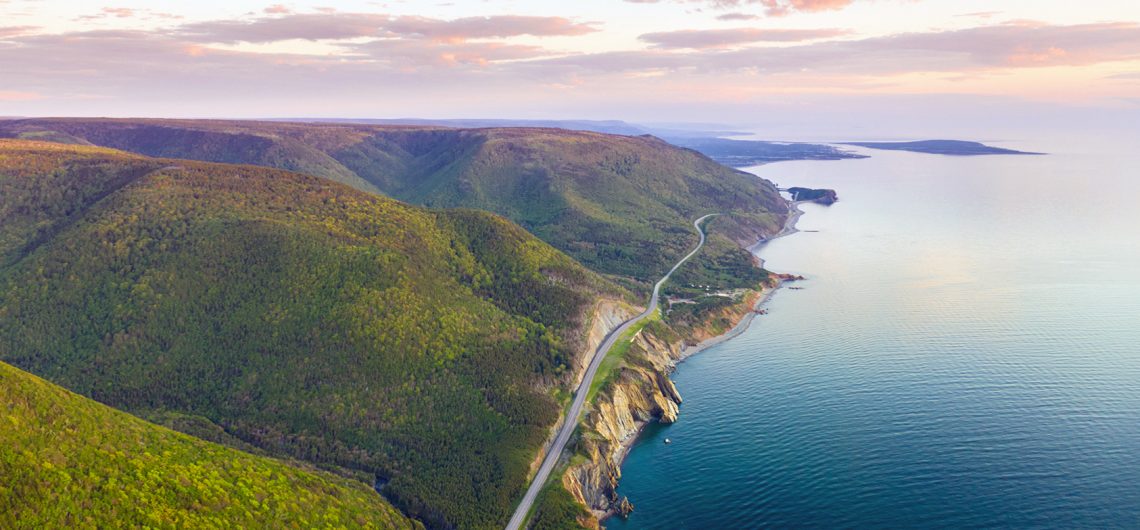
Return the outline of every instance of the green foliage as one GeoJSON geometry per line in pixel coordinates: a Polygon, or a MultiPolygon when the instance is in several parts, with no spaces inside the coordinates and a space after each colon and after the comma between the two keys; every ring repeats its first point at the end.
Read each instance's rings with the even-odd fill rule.
{"type": "Polygon", "coordinates": [[[592,402],[597,393],[610,385],[620,371],[621,366],[627,361],[627,356],[637,335],[650,324],[661,320],[661,314],[658,310],[630,327],[615,342],[613,346],[599,365],[596,376],[592,382],[587,395],[587,400],[592,402]]]}
{"type": "MultiPolygon", "coordinates": [[[[788,209],[771,182],[720,165],[694,151],[679,148],[650,136],[634,137],[552,129],[457,129],[330,124],[157,120],[39,119],[0,123],[0,134],[52,133],[147,155],[254,164],[300,171],[322,176],[368,191],[379,191],[401,200],[434,207],[468,207],[495,212],[517,222],[532,233],[598,272],[634,279],[626,284],[643,292],[696,242],[691,220],[709,212],[733,214],[718,222],[715,236],[726,249],[737,241],[752,243],[765,231],[777,229],[788,209]]],[[[692,269],[689,278],[705,283],[727,279],[725,267],[737,268],[743,258],[727,250],[696,260],[709,265],[692,269]],[[735,264],[717,262],[721,255],[735,264]]]]}
{"type": "Polygon", "coordinates": [[[298,470],[273,459],[249,455],[233,449],[195,439],[143,421],[67,391],[9,365],[0,362],[0,477],[0,526],[26,528],[418,528],[367,486],[322,472],[298,470]]]}
{"type": "Polygon", "coordinates": [[[558,416],[550,388],[564,386],[568,359],[582,347],[581,320],[599,293],[623,298],[622,291],[500,217],[473,211],[429,211],[350,189],[326,180],[263,168],[148,159],[94,148],[67,148],[32,142],[0,141],[0,218],[9,264],[0,270],[0,358],[102,402],[149,418],[172,412],[195,417],[163,421],[202,434],[214,423],[230,436],[272,454],[372,473],[387,482],[381,491],[401,509],[435,527],[489,528],[499,526],[524,488],[530,461],[558,416]]]}
{"type": "Polygon", "coordinates": [[[705,229],[710,235],[705,245],[697,256],[683,264],[673,275],[663,289],[664,294],[683,296],[699,294],[704,292],[704,288],[696,289],[695,285],[707,286],[712,290],[720,290],[756,287],[767,278],[768,273],[757,266],[754,256],[750,252],[724,237],[717,231],[725,218],[716,217],[705,223],[705,229]]]}
{"type": "Polygon", "coordinates": [[[577,521],[591,516],[582,505],[578,503],[570,493],[563,487],[561,479],[562,473],[556,473],[540,493],[535,503],[535,508],[528,527],[532,530],[581,530],[582,526],[577,521]]]}

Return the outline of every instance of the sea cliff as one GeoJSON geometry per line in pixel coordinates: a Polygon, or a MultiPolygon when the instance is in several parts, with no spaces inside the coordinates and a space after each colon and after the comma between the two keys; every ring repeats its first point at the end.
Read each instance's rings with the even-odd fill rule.
{"type": "Polygon", "coordinates": [[[742,294],[738,302],[711,314],[700,326],[679,330],[660,322],[653,322],[634,337],[625,361],[612,381],[600,390],[585,418],[576,448],[576,458],[572,458],[562,477],[562,485],[578,503],[589,509],[590,517],[578,521],[588,528],[597,528],[600,521],[612,515],[626,513],[633,508],[631,503],[617,494],[616,490],[621,474],[621,462],[643,428],[651,421],[671,423],[677,420],[682,397],[669,377],[677,362],[745,326],[766,297],[779,283],[779,278],[773,274],[765,285],[742,294]]]}
{"type": "MultiPolygon", "coordinates": [[[[652,421],[672,423],[678,419],[682,397],[669,377],[678,362],[695,353],[737,335],[747,328],[752,318],[764,312],[760,307],[783,282],[803,279],[797,276],[770,273],[756,286],[733,293],[733,303],[720,306],[694,320],[669,318],[669,301],[662,301],[665,318],[652,320],[630,338],[630,344],[611,375],[605,378],[588,408],[560,475],[555,475],[561,482],[547,487],[562,490],[546,495],[538,510],[559,510],[563,513],[578,513],[577,523],[586,528],[598,528],[607,517],[629,513],[634,507],[630,500],[622,497],[616,491],[621,475],[621,465],[628,451],[646,425],[652,421]]],[[[590,320],[586,352],[576,369],[581,369],[588,356],[607,333],[640,310],[627,304],[604,301],[596,306],[590,320]]],[[[765,234],[757,234],[761,241],[751,246],[753,250],[763,242],[795,232],[794,224],[802,212],[791,202],[792,208],[780,227],[765,234]]],[[[755,266],[762,267],[763,263],[757,257],[755,266]]]]}

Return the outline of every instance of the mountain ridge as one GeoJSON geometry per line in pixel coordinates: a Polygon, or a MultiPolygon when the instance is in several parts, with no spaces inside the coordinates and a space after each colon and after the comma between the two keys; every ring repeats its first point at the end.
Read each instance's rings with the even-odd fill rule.
{"type": "Polygon", "coordinates": [[[273,454],[375,474],[385,484],[381,492],[402,510],[434,527],[493,527],[504,520],[559,409],[553,395],[567,386],[583,343],[587,313],[601,296],[623,300],[628,294],[498,215],[470,210],[431,210],[368,194],[323,179],[269,168],[153,158],[96,147],[16,140],[0,140],[0,280],[0,358],[101,402],[147,417],[168,410],[209,420],[234,437],[273,454]]]}
{"type": "Polygon", "coordinates": [[[781,224],[788,211],[775,186],[759,177],[723,166],[693,150],[677,147],[655,137],[607,135],[593,132],[556,129],[457,129],[429,126],[183,120],[58,118],[22,120],[0,124],[0,134],[11,136],[40,135],[90,143],[148,155],[267,166],[313,174],[412,203],[438,207],[468,207],[492,211],[510,219],[596,271],[628,279],[626,285],[642,292],[695,242],[687,224],[693,218],[713,211],[731,214],[715,230],[707,253],[698,260],[705,269],[722,262],[743,271],[752,258],[744,249],[781,224]]]}

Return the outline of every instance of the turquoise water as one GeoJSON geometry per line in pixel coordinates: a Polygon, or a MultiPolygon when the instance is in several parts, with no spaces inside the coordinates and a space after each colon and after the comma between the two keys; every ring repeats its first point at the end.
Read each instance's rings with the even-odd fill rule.
{"type": "Polygon", "coordinates": [[[1090,139],[1073,137],[997,144],[1054,153],[1039,157],[955,157],[875,151],[865,160],[779,163],[752,169],[778,184],[835,188],[842,200],[831,207],[805,205],[799,234],[771,242],[759,252],[771,269],[806,275],[802,290],[780,290],[745,334],[682,362],[674,378],[685,401],[676,425],[651,425],[626,459],[619,491],[636,506],[628,521],[607,520],[609,528],[686,528],[1111,527],[1140,528],[1140,154],[1134,153],[1137,138],[1090,139]]]}

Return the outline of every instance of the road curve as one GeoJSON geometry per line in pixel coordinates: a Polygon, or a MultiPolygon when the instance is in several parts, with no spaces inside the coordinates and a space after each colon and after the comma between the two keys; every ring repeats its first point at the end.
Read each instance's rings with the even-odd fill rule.
{"type": "Polygon", "coordinates": [[[626,330],[653,313],[657,309],[660,289],[674,272],[701,249],[706,240],[706,234],[699,224],[708,218],[719,214],[714,213],[702,216],[694,221],[693,225],[699,234],[700,238],[698,245],[688,254],[679,261],[655,284],[647,307],[644,312],[625,322],[609,333],[597,349],[574,395],[574,399],[564,422],[523,498],[506,526],[507,530],[520,530],[539,493],[547,480],[576,427],[592,382],[603,359],[616,342],[626,330]]]}

